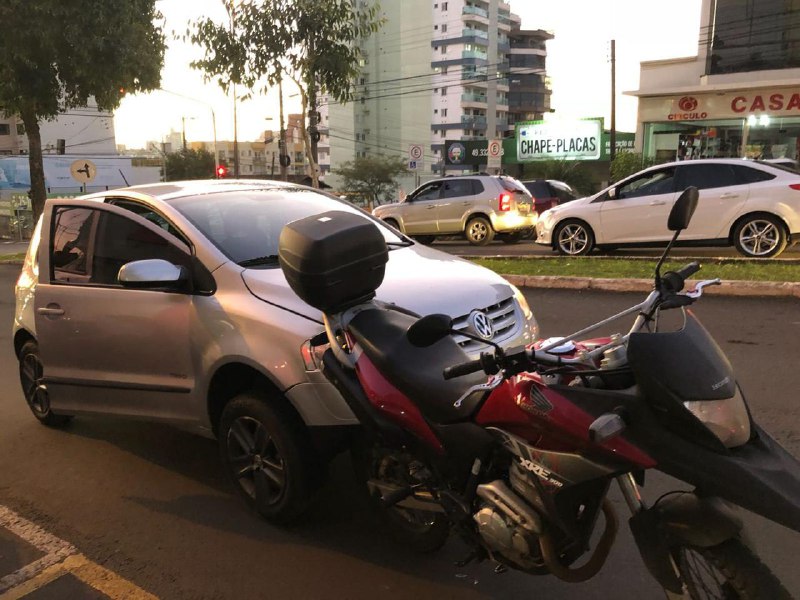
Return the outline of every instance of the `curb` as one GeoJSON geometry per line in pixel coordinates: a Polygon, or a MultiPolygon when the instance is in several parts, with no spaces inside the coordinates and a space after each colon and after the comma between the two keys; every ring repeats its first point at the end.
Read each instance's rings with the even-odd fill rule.
{"type": "MultiPolygon", "coordinates": [[[[615,279],[572,277],[503,275],[507,281],[518,287],[533,288],[588,290],[619,292],[650,292],[653,288],[653,279],[615,279]]],[[[713,286],[704,288],[704,293],[719,296],[758,297],[800,297],[800,282],[761,282],[734,280],[723,280],[721,286],[713,286]]],[[[686,288],[691,289],[692,285],[689,279],[686,288]]]]}

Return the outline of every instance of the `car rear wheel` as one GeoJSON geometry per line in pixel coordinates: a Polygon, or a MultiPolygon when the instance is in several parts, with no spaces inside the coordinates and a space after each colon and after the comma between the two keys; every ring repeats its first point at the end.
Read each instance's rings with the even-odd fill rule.
{"type": "Polygon", "coordinates": [[[44,379],[44,366],[39,353],[37,342],[30,340],[23,345],[19,357],[19,370],[21,386],[27,403],[35,418],[45,425],[55,427],[63,425],[70,420],[70,416],[56,414],[51,410],[49,396],[44,379]]]}
{"type": "Polygon", "coordinates": [[[223,410],[218,433],[220,452],[230,478],[248,505],[269,521],[276,523],[287,523],[299,517],[312,501],[321,479],[319,466],[312,449],[312,442],[299,418],[277,400],[262,392],[250,391],[241,394],[230,400],[223,410]]]}
{"type": "Polygon", "coordinates": [[[488,219],[481,217],[474,217],[467,222],[465,233],[466,237],[470,244],[481,246],[489,244],[494,237],[494,231],[488,219]]]}
{"type": "Polygon", "coordinates": [[[417,236],[412,236],[414,240],[424,245],[431,245],[435,240],[437,236],[429,235],[421,235],[417,236]]]}
{"type": "Polygon", "coordinates": [[[592,230],[586,223],[576,220],[568,220],[558,226],[555,232],[555,248],[561,255],[576,256],[588,254],[592,249],[594,245],[594,236],[592,230]]]}
{"type": "Polygon", "coordinates": [[[738,252],[746,257],[765,258],[777,256],[787,247],[787,237],[785,229],[780,220],[770,214],[759,214],[746,217],[736,226],[733,237],[735,246],[738,252]]]}

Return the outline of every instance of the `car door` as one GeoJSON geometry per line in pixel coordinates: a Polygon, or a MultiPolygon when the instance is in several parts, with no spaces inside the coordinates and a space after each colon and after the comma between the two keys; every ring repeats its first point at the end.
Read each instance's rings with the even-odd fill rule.
{"type": "Polygon", "coordinates": [[[402,212],[404,231],[408,234],[428,234],[437,233],[437,211],[441,195],[443,181],[434,181],[424,185],[409,196],[403,204],[402,212]]]}
{"type": "Polygon", "coordinates": [[[699,162],[679,166],[677,175],[679,190],[691,186],[697,187],[699,192],[698,204],[689,226],[681,235],[681,240],[705,240],[727,238],[731,225],[740,212],[749,195],[749,184],[737,176],[737,166],[729,163],[707,163],[699,162]]]}
{"type": "Polygon", "coordinates": [[[193,412],[188,405],[196,376],[190,350],[190,319],[193,309],[193,296],[188,293],[123,288],[117,281],[117,273],[122,265],[133,260],[159,258],[190,268],[191,260],[189,248],[158,226],[124,209],[88,200],[48,201],[45,208],[43,230],[53,232],[39,254],[40,280],[36,289],[34,305],[36,331],[53,409],[68,412],[110,413],[176,420],[188,419],[193,412]]]}
{"type": "Polygon", "coordinates": [[[472,179],[464,179],[456,178],[444,181],[442,188],[442,198],[436,211],[439,233],[459,233],[463,231],[464,216],[475,203],[476,197],[475,183],[479,184],[482,191],[482,185],[472,179]]]}
{"type": "Polygon", "coordinates": [[[677,169],[673,166],[648,171],[625,180],[614,188],[614,197],[604,196],[597,200],[603,203],[600,212],[601,228],[596,233],[597,243],[630,243],[660,241],[668,241],[671,235],[667,227],[668,215],[678,195],[675,177],[677,169]]]}

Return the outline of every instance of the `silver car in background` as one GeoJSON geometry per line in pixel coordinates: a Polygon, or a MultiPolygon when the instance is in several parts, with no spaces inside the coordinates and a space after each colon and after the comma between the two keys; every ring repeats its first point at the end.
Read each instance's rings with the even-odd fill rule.
{"type": "MultiPolygon", "coordinates": [[[[468,262],[415,243],[359,209],[310,188],[275,182],[202,181],[133,187],[75,199],[49,200],[33,237],[16,288],[16,308],[13,337],[24,395],[34,415],[46,425],[59,425],[80,414],[120,415],[167,422],[217,438],[230,475],[247,501],[263,515],[278,522],[297,516],[312,497],[328,457],[342,448],[357,421],[337,391],[318,370],[318,356],[310,341],[323,331],[320,313],[292,293],[277,262],[278,237],[286,222],[330,210],[354,211],[378,226],[390,250],[385,279],[376,297],[423,314],[443,312],[455,318],[457,328],[474,332],[485,314],[492,326],[491,341],[510,347],[529,343],[537,336],[537,324],[522,294],[498,275],[468,262]]],[[[474,356],[485,346],[459,336],[457,341],[474,356]]]]}

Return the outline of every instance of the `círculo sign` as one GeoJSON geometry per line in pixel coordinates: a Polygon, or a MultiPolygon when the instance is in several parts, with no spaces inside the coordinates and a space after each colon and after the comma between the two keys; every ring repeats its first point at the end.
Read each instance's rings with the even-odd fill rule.
{"type": "Polygon", "coordinates": [[[551,159],[574,160],[596,160],[600,158],[603,118],[593,118],[570,121],[537,121],[521,122],[516,124],[517,158],[521,162],[551,159]]]}

